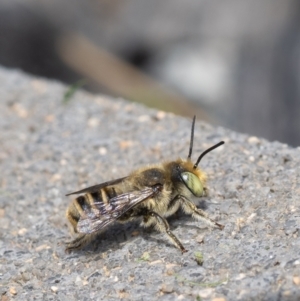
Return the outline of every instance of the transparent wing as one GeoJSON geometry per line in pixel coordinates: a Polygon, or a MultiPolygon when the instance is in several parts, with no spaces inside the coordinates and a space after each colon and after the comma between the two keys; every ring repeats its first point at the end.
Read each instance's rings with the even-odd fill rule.
{"type": "Polygon", "coordinates": [[[99,191],[100,189],[105,187],[114,185],[119,183],[126,179],[128,177],[122,177],[124,178],[120,178],[113,180],[109,181],[99,184],[85,188],[81,190],[77,191],[67,194],[65,195],[67,196],[75,194],[91,193],[99,191]]]}
{"type": "Polygon", "coordinates": [[[138,204],[151,197],[152,197],[161,191],[161,185],[156,185],[152,187],[148,187],[144,189],[121,194],[117,196],[110,199],[109,204],[105,204],[102,202],[98,202],[94,203],[92,207],[85,210],[83,216],[79,220],[77,226],[77,230],[78,232],[87,234],[95,232],[106,227],[120,217],[129,210],[138,204]]]}

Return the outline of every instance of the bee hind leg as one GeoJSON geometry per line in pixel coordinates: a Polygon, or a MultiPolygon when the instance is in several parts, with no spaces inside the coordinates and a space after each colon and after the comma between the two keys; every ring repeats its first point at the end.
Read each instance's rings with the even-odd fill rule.
{"type": "Polygon", "coordinates": [[[88,234],[82,234],[78,236],[78,237],[71,241],[66,243],[66,247],[65,251],[66,253],[70,253],[71,251],[81,249],[85,246],[89,244],[95,237],[95,233],[94,235],[88,234]]]}
{"type": "Polygon", "coordinates": [[[158,214],[158,213],[152,211],[148,213],[150,216],[155,218],[157,222],[155,226],[156,229],[160,232],[165,232],[169,237],[173,243],[177,248],[181,250],[182,253],[188,252],[187,251],[183,246],[176,236],[170,231],[170,228],[168,223],[166,219],[158,214]]]}
{"type": "Polygon", "coordinates": [[[179,196],[179,197],[181,201],[183,210],[188,214],[191,214],[193,218],[203,221],[207,224],[214,227],[218,228],[221,230],[225,229],[224,228],[224,225],[222,225],[213,220],[208,217],[207,213],[206,213],[202,210],[196,207],[196,206],[194,203],[182,196],[179,196]]]}

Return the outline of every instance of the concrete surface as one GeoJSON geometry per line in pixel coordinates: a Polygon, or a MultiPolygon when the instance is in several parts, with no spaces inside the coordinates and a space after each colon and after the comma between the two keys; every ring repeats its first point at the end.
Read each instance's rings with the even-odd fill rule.
{"type": "Polygon", "coordinates": [[[94,96],[79,90],[65,105],[63,96],[67,88],[61,84],[31,77],[19,72],[0,68],[0,128],[0,164],[1,168],[0,187],[0,300],[216,300],[296,300],[300,298],[300,242],[299,238],[300,150],[282,144],[244,135],[197,121],[195,130],[194,157],[209,146],[222,140],[226,141],[225,145],[206,156],[200,165],[209,175],[208,187],[211,194],[198,204],[225,226],[224,230],[209,229],[182,214],[170,220],[171,228],[189,251],[183,255],[169,243],[166,237],[153,231],[143,230],[135,223],[113,226],[94,243],[82,251],[65,254],[63,243],[71,239],[64,214],[71,198],[65,197],[65,193],[128,174],[133,168],[167,159],[187,156],[191,121],[104,96],[94,96]],[[202,266],[197,263],[198,257],[204,257],[202,266]]]}

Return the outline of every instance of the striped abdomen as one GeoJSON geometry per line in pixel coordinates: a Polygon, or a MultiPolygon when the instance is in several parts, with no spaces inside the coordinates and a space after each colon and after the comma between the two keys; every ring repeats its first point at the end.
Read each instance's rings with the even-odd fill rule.
{"type": "Polygon", "coordinates": [[[90,212],[94,212],[101,215],[105,215],[106,211],[111,209],[110,199],[116,196],[115,190],[113,187],[109,188],[106,187],[101,189],[98,191],[91,193],[87,193],[76,198],[73,201],[67,210],[66,215],[72,226],[75,233],[77,233],[77,224],[80,218],[80,217],[84,216],[90,212]]]}

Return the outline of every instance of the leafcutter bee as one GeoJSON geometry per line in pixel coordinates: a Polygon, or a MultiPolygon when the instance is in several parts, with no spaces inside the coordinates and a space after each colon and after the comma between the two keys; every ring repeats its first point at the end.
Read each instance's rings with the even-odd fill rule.
{"type": "Polygon", "coordinates": [[[185,213],[192,215],[193,218],[200,220],[211,226],[223,229],[222,225],[209,218],[204,211],[196,207],[194,203],[189,199],[192,197],[202,197],[206,190],[206,174],[198,168],[199,161],[208,153],[225,143],[222,141],[209,148],[200,155],[195,164],[191,160],[194,136],[195,116],[192,123],[191,136],[188,156],[186,160],[180,159],[175,160],[140,168],[133,172],[128,176],[93,186],[66,195],[78,194],[82,194],[71,203],[67,210],[66,215],[75,233],[79,234],[77,238],[67,244],[66,251],[69,251],[81,248],[92,240],[103,230],[114,222],[119,222],[123,223],[135,219],[140,219],[142,225],[146,227],[153,226],[159,231],[166,233],[174,245],[184,253],[186,250],[180,241],[171,231],[166,218],[172,215],[181,207],[185,213]]]}

